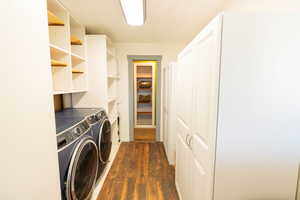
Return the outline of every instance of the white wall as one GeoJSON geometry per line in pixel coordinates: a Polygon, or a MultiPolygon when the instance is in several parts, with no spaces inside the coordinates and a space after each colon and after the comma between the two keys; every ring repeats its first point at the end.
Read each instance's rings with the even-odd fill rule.
{"type": "MultiPolygon", "coordinates": [[[[166,44],[144,43],[139,44],[135,43],[119,43],[115,45],[117,53],[117,57],[119,62],[120,78],[120,109],[119,107],[120,113],[120,118],[121,120],[120,125],[121,141],[129,141],[129,95],[128,80],[129,82],[128,75],[128,64],[127,55],[162,55],[162,68],[168,65],[172,61],[176,61],[177,55],[184,46],[184,44],[166,44]]],[[[161,139],[163,135],[162,129],[163,131],[163,125],[161,121],[161,139]]],[[[163,84],[163,81],[160,82],[163,84]]]]}
{"type": "MultiPolygon", "coordinates": [[[[247,0],[225,0],[224,7],[222,8],[226,11],[235,11],[256,12],[261,12],[265,11],[272,12],[287,12],[291,13],[292,12],[299,13],[300,9],[300,1],[298,0],[247,0]]],[[[297,200],[300,200],[300,184],[298,184],[298,193],[297,200]]]]}
{"type": "Polygon", "coordinates": [[[273,11],[271,12],[282,11],[286,12],[288,11],[299,12],[300,10],[300,1],[298,0],[225,0],[224,9],[225,10],[246,11],[252,12],[253,11],[273,11]]]}
{"type": "Polygon", "coordinates": [[[58,171],[58,162],[56,148],[56,138],[53,105],[52,87],[48,34],[46,1],[26,0],[28,1],[12,0],[1,2],[2,10],[0,15],[2,27],[0,35],[2,39],[1,44],[1,71],[0,86],[1,90],[0,107],[1,115],[0,119],[1,129],[0,162],[0,199],[7,200],[56,200],[60,199],[60,193],[58,171]]]}
{"type": "Polygon", "coordinates": [[[218,109],[218,134],[217,138],[214,199],[219,200],[265,199],[286,199],[290,200],[295,199],[296,184],[300,154],[300,137],[299,133],[300,127],[298,121],[300,117],[300,80],[298,75],[300,72],[298,55],[300,43],[300,26],[295,26],[300,19],[300,14],[240,14],[226,13],[223,19],[222,40],[222,47],[219,102],[218,109]]]}
{"type": "MultiPolygon", "coordinates": [[[[261,12],[265,11],[272,12],[294,12],[299,13],[300,9],[300,1],[298,0],[247,0],[225,0],[224,7],[222,8],[226,11],[236,11],[257,12],[261,12]]],[[[297,200],[300,200],[300,183],[298,186],[298,195],[297,200]]]]}

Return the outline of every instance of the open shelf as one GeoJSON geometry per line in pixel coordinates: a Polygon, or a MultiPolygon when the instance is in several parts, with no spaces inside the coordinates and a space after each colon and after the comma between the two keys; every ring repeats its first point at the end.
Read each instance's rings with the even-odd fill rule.
{"type": "Polygon", "coordinates": [[[70,39],[69,43],[71,44],[71,52],[75,55],[76,55],[82,59],[85,59],[86,55],[85,48],[85,27],[81,25],[78,21],[71,16],[70,17],[70,39]]]}
{"type": "Polygon", "coordinates": [[[74,93],[78,93],[87,92],[87,90],[69,90],[65,91],[61,90],[62,91],[52,91],[54,92],[51,94],[55,95],[64,94],[74,93]]]}
{"type": "Polygon", "coordinates": [[[67,9],[60,2],[60,0],[47,0],[48,20],[49,24],[48,28],[49,34],[49,46],[51,61],[51,66],[53,89],[53,94],[64,94],[73,93],[84,92],[88,89],[87,82],[87,78],[88,68],[86,67],[85,56],[85,27],[75,21],[72,17],[67,9]]]}
{"type": "Polygon", "coordinates": [[[49,45],[50,47],[50,51],[52,55],[52,53],[55,54],[68,54],[68,51],[55,45],[51,44],[49,45]]]}
{"type": "Polygon", "coordinates": [[[119,76],[109,75],[108,74],[108,78],[111,79],[119,79],[120,77],[119,76]]]}
{"type": "Polygon", "coordinates": [[[60,61],[52,59],[51,60],[51,66],[54,67],[67,67],[67,63],[60,61]]]}
{"type": "Polygon", "coordinates": [[[142,102],[138,102],[138,104],[143,105],[147,104],[148,105],[152,105],[152,102],[146,103],[142,102]]]}
{"type": "Polygon", "coordinates": [[[151,114],[152,116],[152,111],[137,111],[137,114],[151,114]]]}
{"type": "Polygon", "coordinates": [[[48,10],[48,25],[51,26],[63,26],[65,25],[63,20],[56,16],[55,14],[48,10]]]}
{"type": "Polygon", "coordinates": [[[152,88],[137,88],[137,90],[142,91],[152,91],[152,88]]]}
{"type": "Polygon", "coordinates": [[[136,77],[139,79],[152,79],[152,77],[150,76],[142,76],[140,75],[136,77]]]}
{"type": "Polygon", "coordinates": [[[77,74],[83,74],[85,72],[83,70],[73,69],[72,68],[72,73],[77,74]]]}
{"type": "Polygon", "coordinates": [[[137,125],[151,125],[152,123],[152,118],[137,118],[137,123],[136,121],[137,125]]]}
{"type": "Polygon", "coordinates": [[[79,63],[84,61],[86,60],[82,57],[73,53],[71,53],[72,61],[73,62],[74,61],[75,62],[79,62],[79,63]]]}
{"type": "Polygon", "coordinates": [[[76,36],[75,35],[71,35],[70,37],[71,43],[71,45],[82,45],[83,44],[81,40],[76,36]]]}
{"type": "Polygon", "coordinates": [[[142,61],[140,62],[134,62],[134,87],[135,115],[135,127],[151,127],[155,126],[155,108],[153,108],[155,104],[155,77],[152,76],[155,72],[155,65],[151,62],[142,61]]]}

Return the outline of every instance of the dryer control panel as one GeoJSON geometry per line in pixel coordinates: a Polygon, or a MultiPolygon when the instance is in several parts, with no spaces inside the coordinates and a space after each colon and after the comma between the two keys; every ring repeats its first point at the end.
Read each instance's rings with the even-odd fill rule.
{"type": "Polygon", "coordinates": [[[102,120],[107,117],[106,112],[103,110],[99,112],[91,115],[87,117],[87,122],[92,125],[93,124],[97,123],[97,122],[102,120]]]}
{"type": "Polygon", "coordinates": [[[105,110],[101,111],[96,114],[98,119],[101,120],[108,118],[107,117],[107,115],[105,111],[103,111],[105,110]]]}
{"type": "Polygon", "coordinates": [[[67,131],[62,132],[57,135],[57,146],[58,150],[64,147],[73,142],[86,133],[90,128],[89,123],[85,120],[72,127],[71,128],[66,130],[67,131]]]}

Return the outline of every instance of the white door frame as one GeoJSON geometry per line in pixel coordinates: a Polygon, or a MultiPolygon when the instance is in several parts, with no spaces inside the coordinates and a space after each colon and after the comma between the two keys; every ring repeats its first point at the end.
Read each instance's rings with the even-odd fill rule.
{"type": "Polygon", "coordinates": [[[157,77],[156,86],[157,90],[156,91],[156,141],[162,141],[161,136],[161,88],[161,62],[163,57],[160,55],[127,55],[128,63],[128,83],[129,91],[128,89],[129,101],[128,103],[129,107],[129,139],[130,141],[134,141],[134,106],[133,102],[134,94],[133,84],[134,86],[133,79],[134,72],[133,62],[136,61],[155,61],[157,62],[156,79],[157,77]]]}

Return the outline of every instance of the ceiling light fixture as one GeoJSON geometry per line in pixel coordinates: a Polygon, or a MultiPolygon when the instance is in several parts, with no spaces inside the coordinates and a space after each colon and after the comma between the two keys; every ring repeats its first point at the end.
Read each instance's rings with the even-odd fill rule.
{"type": "Polygon", "coordinates": [[[125,17],[128,24],[132,26],[140,26],[144,24],[145,20],[145,0],[120,0],[121,6],[125,17]]]}

